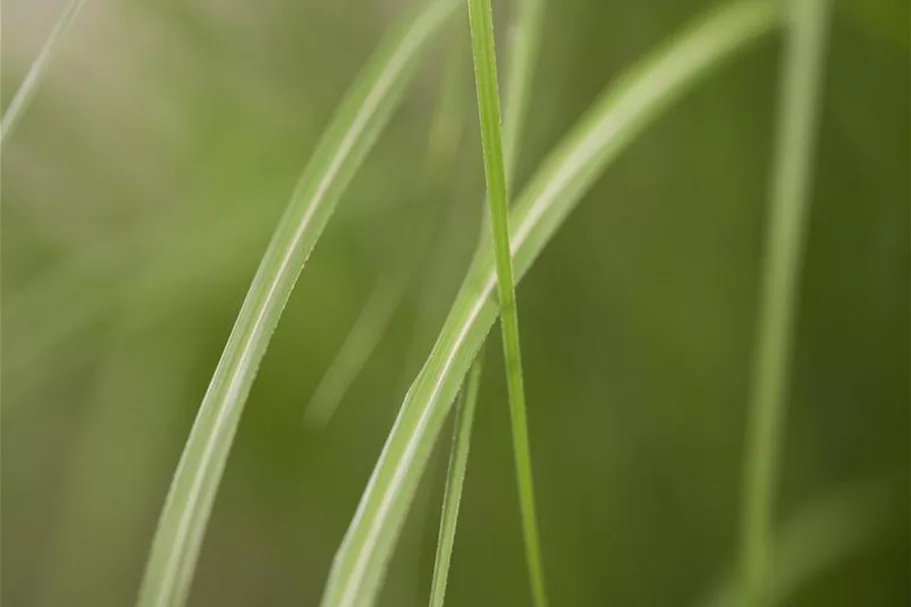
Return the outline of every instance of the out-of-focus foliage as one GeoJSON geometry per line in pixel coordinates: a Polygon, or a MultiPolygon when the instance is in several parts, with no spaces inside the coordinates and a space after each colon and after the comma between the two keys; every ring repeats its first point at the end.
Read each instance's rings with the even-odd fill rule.
{"type": "MultiPolygon", "coordinates": [[[[389,26],[415,3],[397,0],[141,2],[88,1],[2,155],[2,597],[4,605],[120,606],[134,601],[153,532],[180,450],[259,259],[297,177],[340,98],[389,26]]],[[[774,37],[707,81],[662,118],[599,180],[518,288],[539,519],[551,600],[558,605],[698,605],[734,563],[740,497],[744,427],[781,40],[774,37]]],[[[428,352],[472,255],[482,208],[483,176],[475,120],[466,120],[460,152],[432,197],[416,175],[425,171],[427,136],[443,61],[441,52],[423,68],[412,92],[345,195],[291,297],[255,383],[219,493],[189,605],[313,605],[406,389],[428,352]],[[324,430],[301,423],[303,410],[379,277],[402,265],[436,223],[442,224],[388,331],[324,430]]],[[[909,197],[909,9],[905,1],[836,2],[830,36],[782,471],[781,521],[855,483],[883,482],[891,514],[863,551],[851,554],[791,593],[792,605],[899,605],[907,598],[909,442],[909,197]]],[[[562,0],[551,3],[515,181],[519,185],[614,76],[713,2],[562,0]]],[[[500,356],[487,356],[447,593],[447,605],[524,605],[528,597],[500,356]]],[[[383,605],[425,605],[429,591],[448,445],[438,445],[381,596],[383,605]]],[[[3,0],[2,101],[6,107],[65,1],[3,0]]],[[[497,23],[506,23],[511,6],[495,2],[497,23]]],[[[470,87],[465,87],[463,115],[474,117],[470,87]]],[[[464,19],[451,35],[468,36],[464,19]]]]}

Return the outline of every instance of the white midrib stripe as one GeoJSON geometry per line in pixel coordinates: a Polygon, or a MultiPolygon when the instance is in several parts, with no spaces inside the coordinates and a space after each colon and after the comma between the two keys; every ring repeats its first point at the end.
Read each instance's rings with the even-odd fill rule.
{"type": "MultiPolygon", "coordinates": [[[[634,88],[628,91],[602,119],[562,163],[554,176],[535,201],[516,229],[511,244],[511,253],[513,258],[560,192],[585,169],[584,164],[599,152],[603,142],[614,136],[625,122],[634,117],[640,107],[647,107],[652,98],[675,87],[665,83],[679,80],[679,66],[690,62],[692,58],[684,51],[689,50],[698,55],[703,48],[696,44],[696,48],[683,49],[660,66],[634,88]],[[671,78],[667,78],[666,72],[671,72],[671,78]]],[[[414,457],[420,438],[423,434],[435,402],[438,398],[446,378],[458,352],[496,284],[496,275],[493,269],[459,333],[452,344],[416,427],[396,468],[389,486],[385,492],[366,536],[364,548],[360,551],[339,607],[351,607],[362,584],[368,561],[375,548],[378,537],[393,501],[400,490],[406,473],[414,457]]],[[[377,472],[387,455],[388,441],[371,476],[364,494],[368,496],[375,484],[377,472]]],[[[364,514],[366,500],[362,500],[350,527],[354,529],[364,514]]],[[[394,435],[401,416],[396,419],[390,436],[394,435]]]]}
{"type": "MultiPolygon", "coordinates": [[[[266,312],[270,307],[282,278],[287,272],[293,253],[316,211],[323,201],[325,194],[364,127],[392,85],[405,64],[433,28],[436,20],[425,15],[426,22],[419,23],[405,37],[370,92],[334,156],[329,168],[320,182],[314,194],[313,199],[293,236],[292,245],[288,247],[266,295],[264,304],[258,312],[252,330],[233,373],[224,400],[225,406],[218,411],[213,431],[208,434],[200,464],[197,468],[176,532],[175,538],[186,537],[192,516],[195,512],[200,496],[202,484],[208,472],[217,440],[230,413],[240,400],[244,374],[237,371],[248,367],[253,357],[253,349],[251,345],[262,331],[266,312]]],[[[168,560],[161,589],[155,604],[163,607],[167,605],[166,598],[173,595],[178,566],[190,542],[175,543],[168,560]]]]}

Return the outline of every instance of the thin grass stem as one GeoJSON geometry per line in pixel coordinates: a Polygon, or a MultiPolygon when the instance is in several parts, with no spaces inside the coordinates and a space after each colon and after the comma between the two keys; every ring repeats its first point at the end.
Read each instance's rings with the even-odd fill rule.
{"type": "Polygon", "coordinates": [[[469,372],[466,384],[460,395],[455,414],[453,440],[447,474],[442,513],[430,595],[430,607],[443,607],[461,499],[470,448],[471,435],[481,378],[482,362],[477,360],[469,372]]]}
{"type": "Polygon", "coordinates": [[[509,211],[504,163],[492,11],[489,0],[468,0],[469,18],[471,33],[489,215],[494,248],[504,356],[506,362],[507,384],[510,406],[520,510],[533,604],[537,607],[545,607],[547,602],[535,505],[519,334],[519,330],[509,232],[509,211]]]}
{"type": "Polygon", "coordinates": [[[826,41],[828,0],[801,0],[785,3],[786,30],[776,143],[770,200],[770,218],[767,229],[765,265],[761,293],[756,356],[754,364],[748,429],[742,528],[743,602],[744,607],[764,606],[775,517],[777,474],[783,446],[783,431],[798,293],[799,275],[806,232],[815,135],[826,41]]]}
{"type": "Polygon", "coordinates": [[[17,125],[28,107],[45,75],[53,57],[60,47],[65,34],[71,27],[86,0],[70,0],[59,17],[52,31],[29,70],[2,117],[0,124],[0,141],[5,141],[17,125]]]}

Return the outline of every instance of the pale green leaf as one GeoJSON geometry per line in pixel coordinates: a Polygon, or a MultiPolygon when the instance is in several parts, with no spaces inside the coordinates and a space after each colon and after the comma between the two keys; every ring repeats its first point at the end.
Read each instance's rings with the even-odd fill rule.
{"type": "Polygon", "coordinates": [[[433,0],[395,31],[380,46],[339,107],[295,189],[285,213],[275,231],[254,278],[192,428],[162,512],[139,597],[139,606],[148,607],[181,606],[186,600],[205,530],[243,407],[263,355],[299,273],[328,220],[337,201],[394,110],[418,64],[421,52],[458,5],[455,0],[433,0]]]}
{"type": "MultiPolygon", "coordinates": [[[[511,240],[516,276],[522,276],[604,168],[670,105],[712,69],[753,43],[777,24],[778,9],[775,3],[745,0],[714,11],[647,58],[607,90],[545,162],[519,198],[511,215],[511,240]]],[[[493,295],[496,279],[491,248],[487,245],[476,257],[428,360],[409,390],[334,561],[322,603],[323,607],[369,606],[373,603],[420,477],[452,403],[470,365],[497,316],[497,306],[493,295]]]]}

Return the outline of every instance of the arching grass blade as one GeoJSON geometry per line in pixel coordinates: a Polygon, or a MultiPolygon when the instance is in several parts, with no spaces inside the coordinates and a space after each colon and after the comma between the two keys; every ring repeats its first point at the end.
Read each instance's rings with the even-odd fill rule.
{"type": "Polygon", "coordinates": [[[421,52],[458,5],[454,0],[432,0],[381,44],[337,111],[296,188],[260,264],[203,401],[185,447],[157,528],[139,597],[140,607],[177,607],[185,602],[212,506],[246,398],[263,355],[299,273],[335,207],[337,201],[394,110],[416,68],[421,52]]]}
{"type": "MultiPolygon", "coordinates": [[[[516,276],[521,277],[605,167],[669,106],[710,71],[770,31],[777,24],[778,8],[774,2],[743,0],[711,12],[648,57],[607,90],[543,164],[515,204],[511,217],[511,244],[516,276]]],[[[335,558],[322,602],[323,607],[369,606],[373,603],[419,479],[451,405],[471,363],[499,313],[493,296],[496,280],[492,251],[487,245],[476,257],[429,357],[408,392],[345,537],[335,558]]]]}
{"type": "Polygon", "coordinates": [[[70,0],[59,17],[51,33],[39,52],[38,56],[32,64],[24,79],[3,115],[0,125],[0,141],[5,141],[18,123],[34,96],[47,70],[54,55],[59,48],[65,34],[69,30],[80,10],[85,5],[85,0],[70,0]]]}

